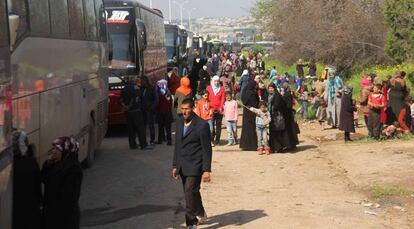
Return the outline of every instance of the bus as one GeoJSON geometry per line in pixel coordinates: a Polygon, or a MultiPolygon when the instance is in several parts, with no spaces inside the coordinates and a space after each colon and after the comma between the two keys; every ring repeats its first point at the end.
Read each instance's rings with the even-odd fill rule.
{"type": "Polygon", "coordinates": [[[109,70],[108,74],[109,80],[109,113],[108,115],[109,125],[122,125],[126,124],[124,112],[120,103],[120,92],[125,85],[127,77],[139,77],[146,76],[152,85],[155,85],[157,81],[165,77],[167,73],[167,62],[165,42],[165,38],[164,21],[162,12],[158,10],[149,8],[141,4],[136,0],[104,0],[107,29],[107,37],[109,45],[109,70]]]}
{"type": "Polygon", "coordinates": [[[102,0],[91,1],[87,0],[38,0],[34,1],[20,0],[0,0],[0,89],[1,93],[0,100],[0,136],[1,152],[0,161],[0,228],[5,229],[11,228],[11,186],[12,182],[11,165],[12,157],[8,151],[10,135],[12,128],[26,132],[30,142],[34,147],[35,154],[40,166],[46,160],[51,149],[53,140],[62,136],[70,136],[75,138],[80,142],[79,160],[84,162],[85,166],[91,166],[94,160],[94,151],[100,144],[106,132],[107,126],[108,85],[105,73],[108,65],[108,49],[106,39],[106,28],[102,0]]]}
{"type": "Polygon", "coordinates": [[[206,55],[205,54],[204,39],[201,35],[194,35],[193,38],[192,45],[192,49],[196,51],[202,56],[206,55]]]}
{"type": "Polygon", "coordinates": [[[6,0],[0,0],[0,228],[11,229],[12,219],[12,183],[13,185],[12,167],[13,155],[9,139],[11,139],[12,117],[11,100],[12,96],[11,85],[11,76],[10,49],[8,25],[8,17],[6,0]]]}
{"type": "Polygon", "coordinates": [[[165,41],[167,60],[168,71],[171,71],[175,67],[177,67],[179,71],[177,72],[182,73],[183,67],[187,64],[186,61],[187,61],[185,57],[186,51],[186,42],[184,42],[184,36],[185,30],[181,29],[177,25],[169,24],[165,24],[165,41]]]}

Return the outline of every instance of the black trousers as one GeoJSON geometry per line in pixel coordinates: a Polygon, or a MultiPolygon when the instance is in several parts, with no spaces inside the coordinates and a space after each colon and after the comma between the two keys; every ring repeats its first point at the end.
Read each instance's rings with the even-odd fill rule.
{"type": "Polygon", "coordinates": [[[126,112],[127,126],[128,129],[129,145],[130,148],[137,148],[136,138],[138,134],[138,137],[141,148],[145,148],[147,145],[146,135],[146,131],[143,112],[137,111],[135,112],[126,112]]]}
{"type": "Polygon", "coordinates": [[[144,113],[144,120],[146,124],[147,125],[148,125],[150,133],[150,142],[153,143],[155,142],[155,119],[156,113],[153,111],[147,111],[145,112],[144,113]]]}
{"type": "Polygon", "coordinates": [[[212,122],[213,127],[213,131],[211,134],[212,138],[211,138],[213,142],[217,144],[220,143],[221,134],[222,126],[223,115],[218,113],[214,113],[213,115],[212,122]]]}
{"type": "Polygon", "coordinates": [[[186,216],[185,214],[186,221],[186,226],[197,225],[198,221],[197,216],[203,216],[205,213],[200,192],[201,178],[202,180],[201,175],[196,177],[184,176],[181,171],[180,174],[182,180],[184,192],[186,203],[186,216]]]}
{"type": "Polygon", "coordinates": [[[371,134],[371,137],[375,138],[379,138],[381,134],[381,115],[380,111],[369,110],[368,121],[368,129],[371,134]]]}
{"type": "Polygon", "coordinates": [[[159,113],[158,116],[158,142],[160,142],[160,143],[166,140],[166,141],[170,143],[172,140],[172,130],[171,126],[172,120],[172,113],[170,112],[168,113],[159,113]]]}

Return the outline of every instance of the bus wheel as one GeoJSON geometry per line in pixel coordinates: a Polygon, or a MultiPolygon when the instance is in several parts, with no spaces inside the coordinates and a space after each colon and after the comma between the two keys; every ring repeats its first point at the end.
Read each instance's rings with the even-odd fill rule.
{"type": "Polygon", "coordinates": [[[84,165],[87,169],[88,168],[92,167],[93,164],[95,159],[95,124],[91,117],[89,128],[89,134],[88,147],[87,156],[84,161],[84,165]]]}

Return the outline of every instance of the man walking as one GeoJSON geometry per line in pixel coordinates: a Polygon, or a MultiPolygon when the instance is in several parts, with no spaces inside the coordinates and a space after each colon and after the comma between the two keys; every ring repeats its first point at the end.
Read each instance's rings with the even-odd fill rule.
{"type": "Polygon", "coordinates": [[[178,118],[176,125],[176,141],[173,160],[173,166],[172,175],[174,179],[178,179],[178,175],[181,177],[183,185],[186,204],[186,224],[188,229],[196,229],[198,224],[199,224],[206,220],[207,216],[203,206],[200,191],[201,181],[210,182],[210,177],[212,157],[212,153],[210,129],[208,123],[203,120],[193,113],[194,107],[194,101],[191,99],[185,99],[182,103],[181,107],[182,117],[178,118]]]}

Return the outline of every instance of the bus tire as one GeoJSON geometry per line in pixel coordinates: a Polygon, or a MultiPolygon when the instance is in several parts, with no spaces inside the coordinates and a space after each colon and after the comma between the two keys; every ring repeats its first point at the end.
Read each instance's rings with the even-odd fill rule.
{"type": "Polygon", "coordinates": [[[87,156],[85,159],[84,164],[85,168],[91,168],[95,160],[95,123],[91,117],[89,128],[88,145],[87,156]]]}

